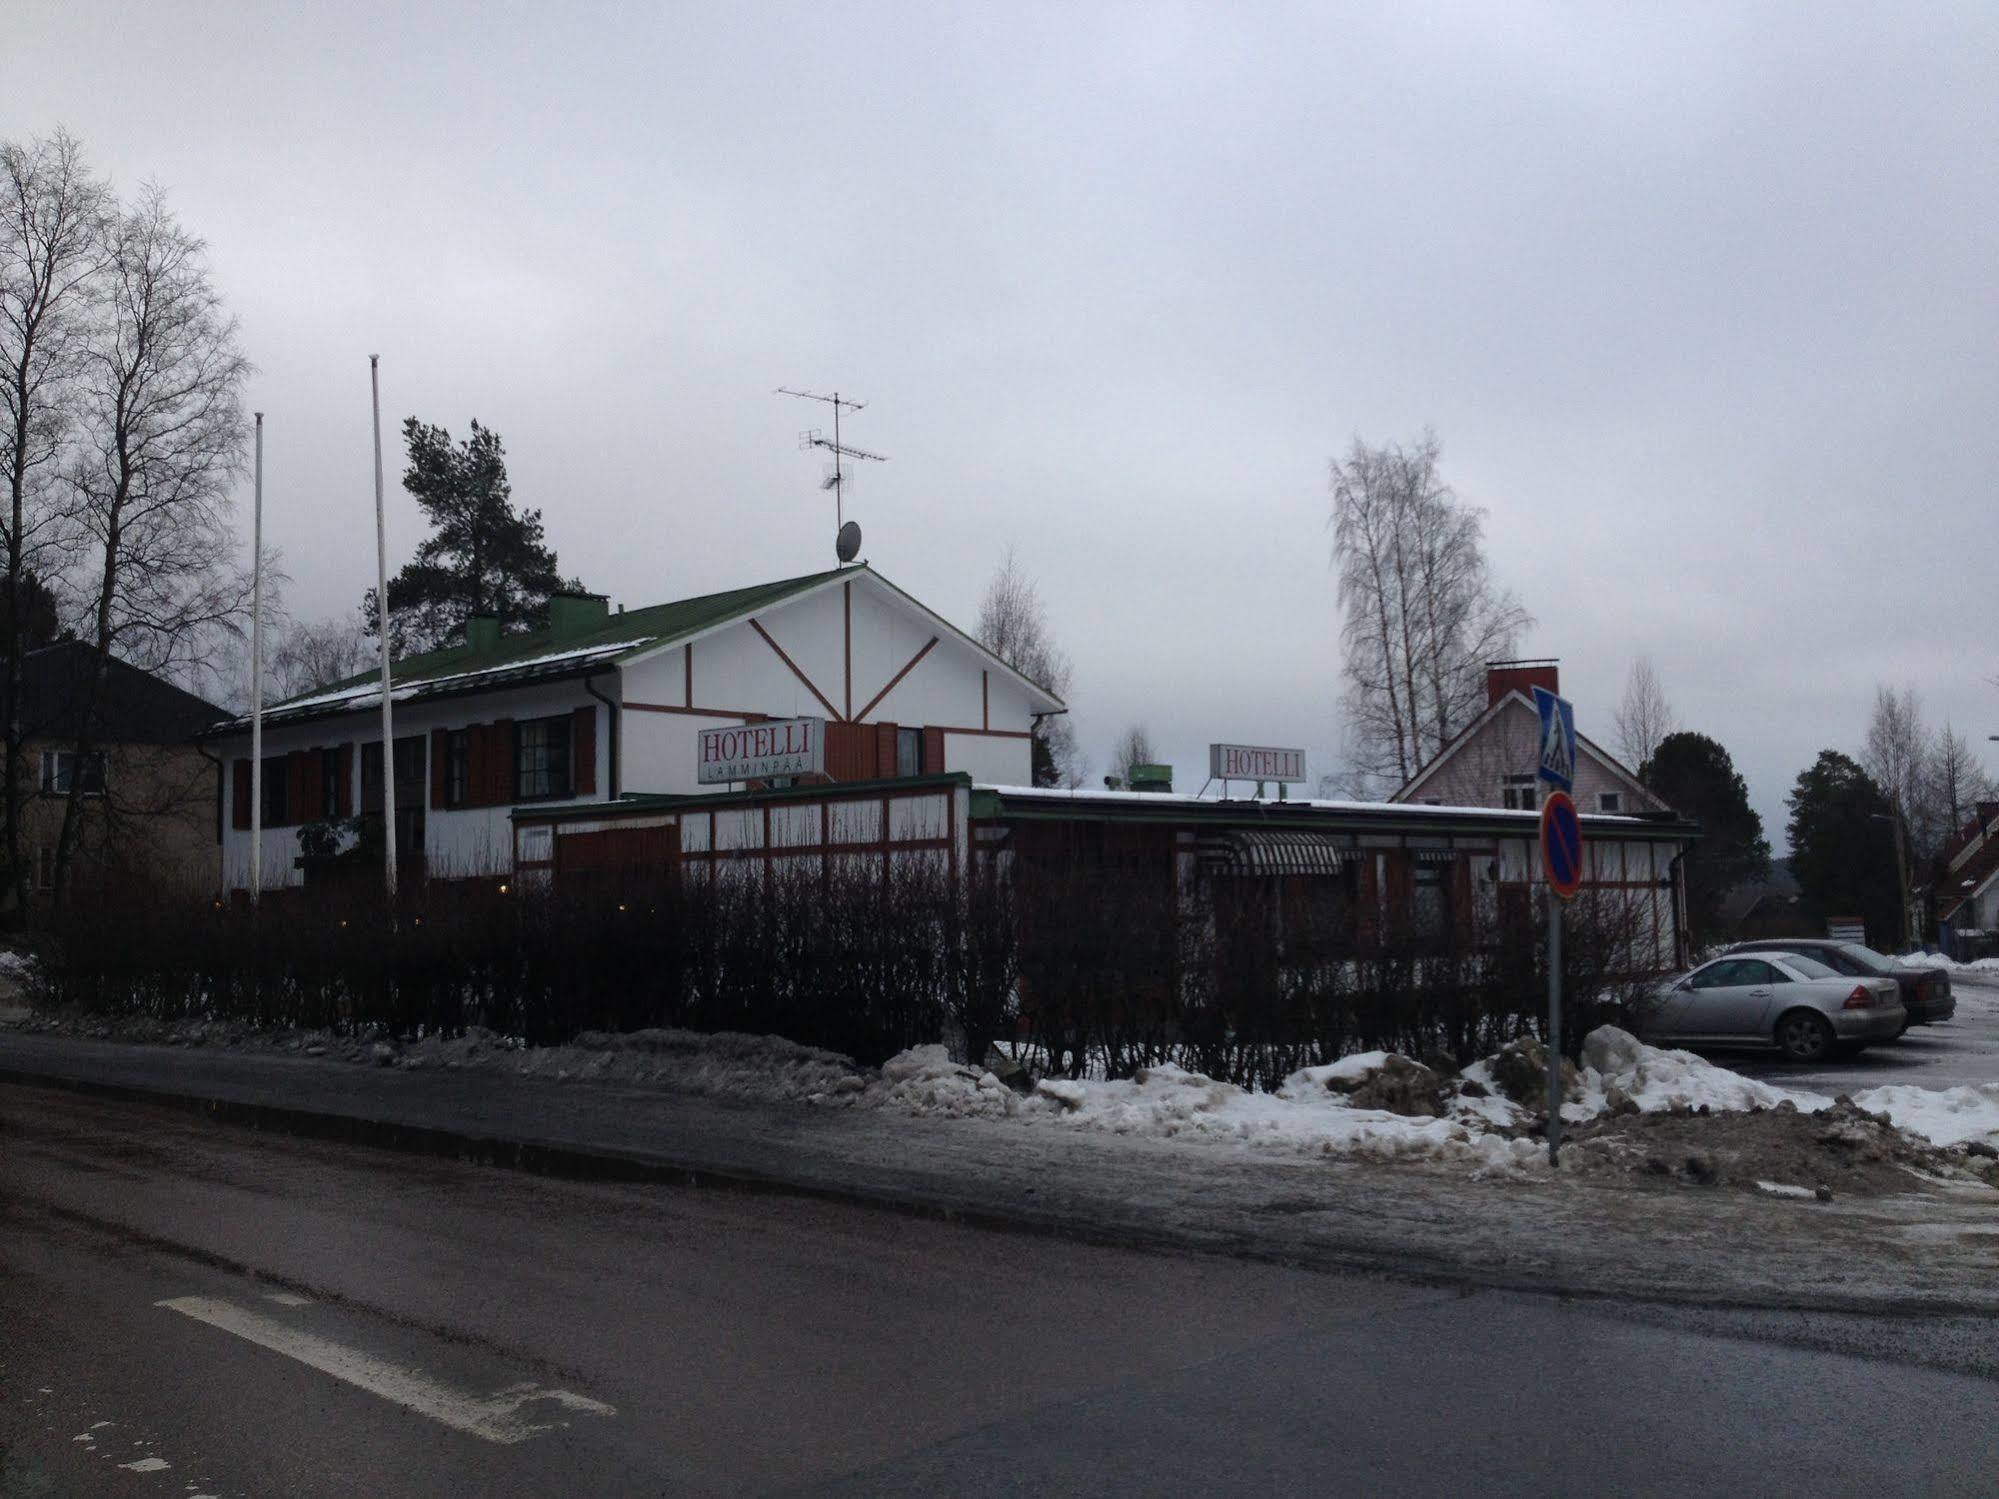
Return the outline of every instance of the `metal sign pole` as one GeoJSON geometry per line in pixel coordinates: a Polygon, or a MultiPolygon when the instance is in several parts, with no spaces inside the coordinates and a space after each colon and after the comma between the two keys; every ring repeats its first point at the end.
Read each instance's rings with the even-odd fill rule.
{"type": "Polygon", "coordinates": [[[1561,1078],[1562,1039],[1561,1022],[1561,924],[1562,898],[1550,889],[1547,896],[1548,904],[1549,1019],[1548,1030],[1548,1145],[1550,1166],[1557,1166],[1561,1132],[1561,1108],[1563,1097],[1561,1078]]]}

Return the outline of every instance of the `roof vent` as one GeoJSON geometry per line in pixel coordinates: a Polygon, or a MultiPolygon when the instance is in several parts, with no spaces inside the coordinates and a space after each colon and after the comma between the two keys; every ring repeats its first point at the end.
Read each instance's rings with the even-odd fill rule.
{"type": "Polygon", "coordinates": [[[602,628],[610,619],[607,595],[577,592],[554,594],[549,598],[548,613],[551,638],[555,641],[572,640],[602,628]]]}
{"type": "Polygon", "coordinates": [[[1172,766],[1163,764],[1140,763],[1129,766],[1129,789],[1134,792],[1159,794],[1170,793],[1172,789],[1172,766]]]}
{"type": "Polygon", "coordinates": [[[500,643],[501,633],[499,616],[490,614],[472,614],[467,617],[464,627],[464,643],[467,649],[474,651],[489,651],[497,649],[500,643]]]}

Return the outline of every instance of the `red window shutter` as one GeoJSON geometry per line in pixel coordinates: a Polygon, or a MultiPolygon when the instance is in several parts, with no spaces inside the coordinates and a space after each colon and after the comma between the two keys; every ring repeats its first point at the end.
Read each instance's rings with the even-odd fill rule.
{"type": "Polygon", "coordinates": [[[936,774],[944,771],[944,732],[942,728],[926,727],[922,730],[921,771],[926,774],[936,774]]]}
{"type": "Polygon", "coordinates": [[[432,732],[430,751],[430,805],[432,809],[441,809],[447,806],[448,786],[447,777],[448,769],[449,730],[437,729],[432,732]]]}
{"type": "Polygon", "coordinates": [[[285,820],[289,825],[305,821],[305,796],[310,778],[308,769],[311,757],[305,751],[292,751],[285,756],[285,820]]]}
{"type": "Polygon", "coordinates": [[[881,723],[876,726],[876,752],[875,775],[879,778],[893,778],[897,769],[897,737],[899,725],[892,723],[881,723]]]}
{"type": "Polygon", "coordinates": [[[510,804],[515,798],[515,745],[514,720],[502,718],[492,726],[493,748],[491,757],[493,764],[493,791],[492,800],[494,804],[510,804]]]}
{"type": "Polygon", "coordinates": [[[354,747],[351,742],[340,745],[336,752],[336,773],[338,781],[338,799],[334,815],[344,819],[352,816],[354,811],[353,761],[354,747]]]}
{"type": "Polygon", "coordinates": [[[1364,947],[1371,947],[1378,941],[1380,930],[1380,899],[1377,869],[1379,857],[1375,852],[1363,850],[1359,861],[1357,938],[1364,947]]]}
{"type": "Polygon", "coordinates": [[[247,830],[251,827],[252,766],[248,758],[237,758],[232,765],[231,826],[236,829],[247,830]]]}
{"type": "Polygon", "coordinates": [[[873,736],[873,726],[846,722],[829,722],[826,727],[826,773],[832,781],[866,780],[873,777],[876,754],[873,736]]]}
{"type": "Polygon", "coordinates": [[[571,737],[572,775],[572,791],[580,795],[594,795],[597,788],[596,765],[596,707],[587,705],[574,709],[571,737]]]}
{"type": "Polygon", "coordinates": [[[491,776],[490,725],[472,725],[468,730],[468,760],[467,804],[481,807],[487,803],[491,776]]]}

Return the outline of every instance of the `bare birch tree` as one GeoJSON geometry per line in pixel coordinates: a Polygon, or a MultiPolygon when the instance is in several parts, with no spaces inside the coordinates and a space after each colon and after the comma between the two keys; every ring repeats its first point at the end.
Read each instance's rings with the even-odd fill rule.
{"type": "Polygon", "coordinates": [[[1920,700],[1912,688],[1895,689],[1882,684],[1877,688],[1860,763],[1889,799],[1907,818],[1916,810],[1922,794],[1923,769],[1929,755],[1929,736],[1922,720],[1920,700]]]}
{"type": "Polygon", "coordinates": [[[1978,803],[1999,798],[1999,790],[1977,759],[1972,743],[1947,721],[1933,736],[1925,769],[1926,798],[1942,824],[1939,846],[1974,817],[1978,803]]]}
{"type": "Polygon", "coordinates": [[[1360,794],[1385,792],[1405,782],[1477,714],[1484,702],[1484,664],[1513,654],[1518,636],[1533,622],[1514,596],[1493,582],[1483,548],[1484,511],[1461,503],[1437,473],[1440,445],[1428,431],[1412,444],[1372,448],[1356,436],[1345,458],[1331,463],[1334,552],[1342,608],[1343,708],[1351,789],[1360,794]]]}
{"type": "Polygon", "coordinates": [[[1112,752],[1113,773],[1127,789],[1131,783],[1133,770],[1136,766],[1157,763],[1148,728],[1142,723],[1132,723],[1121,734],[1112,752]]]}
{"type": "Polygon", "coordinates": [[[339,617],[320,621],[289,621],[279,627],[269,658],[268,668],[274,694],[280,699],[311,692],[368,670],[374,649],[373,642],[357,618],[339,617]]]}
{"type": "MultiPolygon", "coordinates": [[[[1010,545],[981,602],[977,630],[979,641],[1009,666],[1066,702],[1074,679],[1071,658],[1055,642],[1037,586],[1021,568],[1015,550],[1010,545]]],[[[1074,728],[1066,714],[1040,718],[1035,725],[1036,783],[1069,787],[1079,786],[1089,770],[1077,746],[1074,728]]]]}
{"type": "Polygon", "coordinates": [[[1626,767],[1636,771],[1648,761],[1661,740],[1678,729],[1679,725],[1666,698],[1655,668],[1649,656],[1640,655],[1632,664],[1624,693],[1613,718],[1620,756],[1626,767]]]}
{"type": "Polygon", "coordinates": [[[18,906],[25,877],[21,826],[24,789],[21,652],[11,647],[33,634],[26,613],[50,597],[36,582],[59,578],[65,570],[53,492],[77,425],[82,357],[104,258],[110,195],[104,183],[88,172],[81,146],[60,130],[46,139],[0,143],[0,362],[0,467],[6,475],[5,515],[0,518],[0,604],[9,648],[0,682],[0,721],[4,721],[4,886],[0,886],[0,910],[18,906]]]}
{"type": "MultiPolygon", "coordinates": [[[[233,630],[247,606],[248,586],[231,527],[230,489],[242,474],[248,429],[240,393],[251,368],[238,349],[237,332],[210,280],[203,243],[180,225],[159,189],[148,187],[110,228],[103,309],[84,352],[82,434],[68,477],[75,523],[91,551],[78,591],[85,605],[83,638],[94,648],[95,667],[84,693],[76,750],[78,764],[87,764],[96,748],[96,710],[113,655],[145,670],[172,675],[198,665],[219,634],[233,630]]],[[[56,852],[56,899],[65,900],[83,809],[82,777],[76,777],[68,797],[56,852]]]]}

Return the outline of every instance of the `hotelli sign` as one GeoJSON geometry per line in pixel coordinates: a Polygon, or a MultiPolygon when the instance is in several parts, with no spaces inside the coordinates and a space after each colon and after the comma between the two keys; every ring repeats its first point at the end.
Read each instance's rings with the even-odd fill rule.
{"type": "Polygon", "coordinates": [[[1305,781],[1305,752],[1301,749],[1263,747],[1228,744],[1210,744],[1210,777],[1219,780],[1252,780],[1296,783],[1305,781]]]}
{"type": "Polygon", "coordinates": [[[703,785],[824,773],[826,720],[815,718],[802,718],[700,731],[697,782],[703,785]]]}

